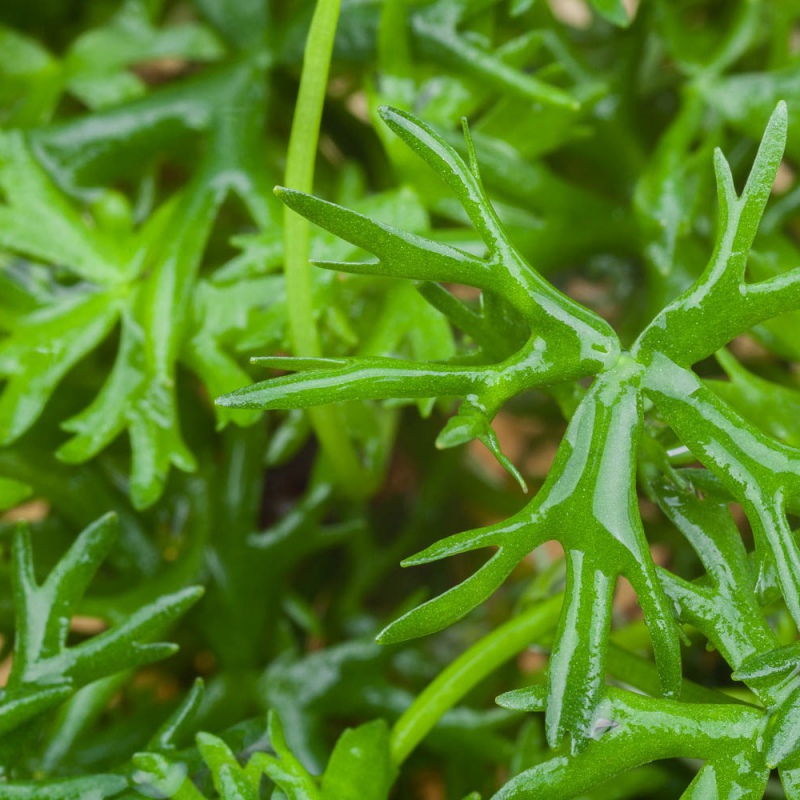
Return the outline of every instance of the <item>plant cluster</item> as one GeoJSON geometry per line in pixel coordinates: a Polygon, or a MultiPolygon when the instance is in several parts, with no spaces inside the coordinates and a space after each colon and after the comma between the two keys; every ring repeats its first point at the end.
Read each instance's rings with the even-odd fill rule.
{"type": "Polygon", "coordinates": [[[800,343],[800,187],[793,172],[800,155],[800,2],[759,0],[288,0],[12,1],[0,13],[0,506],[0,776],[0,799],[385,800],[392,798],[800,798],[800,343]]]}

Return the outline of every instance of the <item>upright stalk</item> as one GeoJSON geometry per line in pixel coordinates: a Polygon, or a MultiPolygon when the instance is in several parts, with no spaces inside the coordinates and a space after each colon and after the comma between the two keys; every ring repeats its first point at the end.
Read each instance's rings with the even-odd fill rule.
{"type": "Polygon", "coordinates": [[[440,718],[484,678],[538,639],[555,629],[564,594],[558,595],[532,607],[504,624],[477,642],[454,661],[433,680],[396,722],[392,730],[390,744],[393,763],[398,767],[436,724],[440,718]]]}
{"type": "MultiPolygon", "coordinates": [[[[286,187],[308,193],[312,191],[319,132],[333,46],[340,9],[341,0],[318,0],[307,40],[298,96],[289,143],[285,179],[286,187]]],[[[295,356],[318,357],[322,352],[314,315],[310,254],[310,222],[286,207],[284,213],[284,244],[289,326],[295,356]]],[[[354,447],[347,434],[341,413],[334,407],[320,407],[308,411],[314,430],[339,482],[351,494],[362,494],[365,484],[362,467],[354,447]]]]}

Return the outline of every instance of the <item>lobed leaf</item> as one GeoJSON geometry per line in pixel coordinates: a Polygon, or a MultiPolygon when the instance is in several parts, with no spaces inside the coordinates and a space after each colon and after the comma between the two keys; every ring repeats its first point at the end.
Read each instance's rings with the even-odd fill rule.
{"type": "Polygon", "coordinates": [[[112,238],[86,224],[79,211],[55,186],[49,176],[34,158],[24,135],[16,131],[0,134],[0,187],[8,201],[0,207],[0,247],[38,261],[65,267],[81,278],[99,286],[109,286],[119,282],[125,275],[124,265],[120,261],[120,253],[112,238]],[[48,230],[48,236],[42,236],[42,230],[48,230]]]}
{"type": "Polygon", "coordinates": [[[448,3],[440,2],[432,5],[413,16],[413,30],[425,53],[434,52],[438,58],[478,77],[482,82],[514,94],[523,101],[541,103],[571,110],[579,109],[579,102],[567,92],[523,72],[515,70],[496,57],[471,43],[466,37],[456,35],[455,24],[459,15],[448,3]]]}
{"type": "Polygon", "coordinates": [[[800,619],[800,550],[788,526],[785,515],[786,497],[795,493],[800,485],[800,451],[777,442],[759,431],[720,400],[691,373],[678,367],[665,356],[657,356],[647,373],[646,387],[664,417],[688,447],[719,479],[728,490],[744,507],[753,526],[758,546],[762,553],[769,553],[775,560],[778,572],[778,581],[793,618],[800,619]]]}
{"type": "Polygon", "coordinates": [[[386,223],[378,222],[359,213],[295,190],[277,187],[274,193],[291,209],[336,235],[378,257],[379,263],[328,262],[316,261],[318,266],[359,274],[381,274],[389,277],[467,283],[478,286],[489,285],[491,273],[488,263],[457,249],[411,233],[407,233],[386,223]]]}
{"type": "MultiPolygon", "coordinates": [[[[769,773],[766,768],[758,766],[758,750],[752,739],[760,717],[759,712],[744,706],[726,705],[704,705],[700,714],[696,705],[646,697],[617,689],[607,688],[607,698],[596,708],[592,736],[579,755],[560,753],[513,778],[494,796],[492,800],[521,800],[541,797],[543,792],[555,800],[567,800],[603,784],[618,775],[650,761],[677,756],[707,759],[708,772],[700,780],[703,788],[711,792],[716,785],[723,794],[693,795],[688,796],[736,796],[757,798],[763,795],[769,773]]],[[[541,711],[543,696],[540,688],[534,687],[498,697],[507,708],[541,711]]]]}
{"type": "Polygon", "coordinates": [[[790,310],[800,302],[795,276],[784,278],[768,287],[748,287],[744,282],[745,269],[752,244],[784,152],[787,133],[787,107],[781,101],[771,116],[742,195],[737,197],[729,165],[719,149],[715,154],[720,219],[715,250],[703,274],[679,297],[667,305],[644,330],[632,348],[633,355],[646,361],[658,353],[687,368],[720,348],[740,333],[776,314],[790,310]],[[702,328],[710,333],[698,338],[694,332],[702,328]],[[706,323],[714,319],[713,327],[706,323]]]}
{"type": "Polygon", "coordinates": [[[524,553],[512,546],[501,546],[489,561],[463,582],[431,600],[408,612],[385,628],[376,638],[382,644],[392,644],[433,633],[448,627],[459,620],[493,594],[511,573],[524,553]]]}
{"type": "Polygon", "coordinates": [[[115,325],[120,312],[119,298],[112,293],[92,293],[74,292],[59,303],[36,310],[19,320],[11,336],[0,343],[0,378],[6,378],[7,382],[0,396],[0,444],[10,444],[27,431],[38,418],[58,385],[69,371],[104,339],[115,325]]]}
{"type": "Polygon", "coordinates": [[[345,361],[330,359],[268,359],[259,363],[301,370],[300,374],[284,376],[243,388],[215,400],[220,406],[235,408],[272,409],[306,408],[334,402],[401,397],[416,398],[462,395],[484,382],[479,371],[446,365],[424,364],[396,359],[375,357],[367,359],[349,359],[345,361]],[[334,369],[323,369],[331,364],[335,365],[334,369]]]}
{"type": "Polygon", "coordinates": [[[72,647],[67,647],[67,633],[76,608],[101,563],[107,556],[116,538],[116,518],[109,514],[84,531],[41,584],[36,581],[30,532],[26,526],[20,525],[15,533],[12,550],[12,588],[17,624],[14,661],[5,694],[0,703],[0,727],[8,731],[66,699],[79,687],[115,673],[172,655],[177,649],[175,645],[151,642],[190,607],[202,594],[202,588],[190,588],[160,598],[135,612],[119,625],[72,647]]]}

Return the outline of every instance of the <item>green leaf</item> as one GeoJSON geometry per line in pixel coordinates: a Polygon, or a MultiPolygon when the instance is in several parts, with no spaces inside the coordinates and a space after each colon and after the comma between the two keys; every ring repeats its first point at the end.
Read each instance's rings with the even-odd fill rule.
{"type": "Polygon", "coordinates": [[[268,731],[271,746],[277,754],[277,758],[260,753],[251,757],[248,767],[252,764],[255,768],[259,769],[284,791],[288,800],[323,800],[316,781],[287,746],[281,723],[275,711],[270,711],[268,717],[268,731]]]}
{"type": "Polygon", "coordinates": [[[646,387],[662,415],[689,449],[721,482],[736,500],[742,504],[752,525],[760,558],[772,557],[777,569],[777,580],[793,619],[800,619],[800,550],[786,520],[786,502],[800,487],[800,451],[772,439],[744,420],[709,389],[703,386],[694,374],[677,366],[664,356],[657,356],[646,376],[646,387]]]}
{"type": "Polygon", "coordinates": [[[347,729],[338,739],[322,779],[322,800],[385,800],[394,781],[396,770],[390,758],[388,725],[380,719],[353,729],[347,729]]]}
{"type": "Polygon", "coordinates": [[[201,12],[210,20],[231,43],[240,48],[252,47],[261,43],[267,35],[269,30],[269,6],[267,0],[242,0],[233,5],[222,0],[196,0],[196,4],[201,12]]]}
{"type": "Polygon", "coordinates": [[[784,674],[785,675],[796,670],[800,661],[800,645],[794,644],[755,654],[744,661],[737,669],[733,675],[735,680],[747,681],[752,679],[784,674]]]}
{"type": "Polygon", "coordinates": [[[647,360],[655,351],[679,364],[688,367],[722,347],[737,335],[764,320],[800,306],[800,271],[794,270],[767,281],[747,285],[744,279],[748,256],[783,155],[787,136],[787,106],[781,101],[771,116],[743,192],[737,195],[728,163],[719,149],[715,155],[720,220],[715,250],[703,274],[679,297],[667,305],[639,336],[631,351],[634,357],[647,360]],[[701,327],[707,328],[708,335],[701,338],[693,334],[701,327]],[[704,322],[712,318],[717,323],[710,329],[704,322]]]}
{"type": "Polygon", "coordinates": [[[174,645],[152,643],[152,639],[159,635],[199,599],[203,591],[198,588],[188,589],[159,599],[132,614],[119,625],[72,647],[66,646],[70,621],[76,606],[116,539],[116,517],[109,514],[84,531],[41,584],[35,579],[30,530],[21,524],[15,533],[12,551],[12,585],[17,624],[14,661],[6,692],[0,703],[0,715],[6,729],[19,726],[24,720],[38,715],[52,705],[65,699],[78,687],[115,673],[169,656],[177,649],[174,645]]]}
{"type": "Polygon", "coordinates": [[[40,415],[55,389],[68,372],[106,337],[117,321],[120,311],[120,298],[112,294],[74,292],[57,303],[37,310],[20,319],[12,335],[0,343],[0,376],[8,379],[0,399],[0,443],[9,444],[25,433],[40,415]]]}
{"type": "Polygon", "coordinates": [[[771,713],[765,737],[766,757],[766,762],[769,767],[774,769],[796,755],[800,746],[800,724],[798,724],[798,711],[800,707],[800,687],[795,687],[771,713]]]}
{"type": "Polygon", "coordinates": [[[137,753],[132,757],[131,762],[135,770],[132,776],[132,783],[137,787],[141,787],[146,791],[155,790],[167,797],[182,800],[202,800],[203,796],[194,785],[188,775],[186,765],[179,763],[172,763],[162,755],[151,753],[137,753]]]}
{"type": "Polygon", "coordinates": [[[437,438],[436,446],[441,449],[457,446],[477,437],[491,452],[503,468],[507,470],[518,483],[524,492],[527,492],[527,486],[524,479],[509,458],[502,453],[497,436],[491,426],[491,422],[486,415],[485,410],[467,400],[460,407],[457,415],[449,420],[447,424],[437,438]]]}
{"type": "Polygon", "coordinates": [[[112,238],[88,225],[78,209],[59,191],[31,153],[25,138],[19,131],[0,133],[0,186],[7,202],[0,207],[0,247],[36,260],[64,267],[83,279],[99,285],[112,285],[119,282],[126,274],[116,244],[112,238]],[[42,236],[42,230],[47,230],[48,236],[42,236]]]}
{"type": "Polygon", "coordinates": [[[436,59],[473,75],[483,83],[513,94],[520,100],[574,110],[579,109],[579,102],[567,92],[521,71],[516,70],[472,42],[468,37],[459,35],[456,26],[468,3],[454,3],[441,0],[412,15],[413,30],[424,55],[433,55],[436,59]]]}
{"type": "Polygon", "coordinates": [[[67,680],[48,688],[18,691],[0,704],[0,735],[5,735],[20,727],[29,720],[57,706],[70,697],[74,690],[67,680]]]}
{"type": "Polygon", "coordinates": [[[140,0],[127,0],[107,25],[88,31],[75,40],[69,50],[64,61],[68,89],[92,109],[115,105],[138,97],[146,93],[143,82],[124,68],[137,63],[167,58],[182,58],[200,61],[216,60],[225,52],[216,37],[206,28],[198,23],[190,22],[158,28],[154,26],[144,2],[140,0]]]}
{"type": "Polygon", "coordinates": [[[220,768],[218,782],[218,789],[220,796],[224,800],[259,800],[257,792],[242,774],[239,768],[226,764],[220,768]]]}
{"type": "Polygon", "coordinates": [[[85,777],[51,780],[41,780],[29,782],[7,783],[0,786],[0,799],[5,800],[102,800],[116,796],[127,787],[127,781],[122,775],[96,774],[85,777]]]}
{"type": "Polygon", "coordinates": [[[0,25],[0,123],[5,127],[17,126],[24,128],[47,122],[51,115],[61,92],[62,82],[61,70],[57,62],[38,41],[20,32],[0,25]]]}
{"type": "Polygon", "coordinates": [[[29,497],[33,493],[33,489],[26,484],[12,479],[4,478],[0,478],[0,511],[4,511],[17,505],[29,497]]]}
{"type": "Polygon", "coordinates": [[[122,338],[116,362],[110,376],[92,404],[79,414],[63,424],[64,429],[75,435],[57,450],[58,457],[68,463],[82,463],[92,458],[124,431],[128,431],[131,440],[132,458],[130,491],[135,506],[140,509],[151,505],[160,495],[172,464],[187,472],[196,469],[196,461],[182,440],[178,423],[173,377],[153,372],[146,350],[147,344],[141,324],[129,311],[123,318],[122,338]]]}
{"type": "Polygon", "coordinates": [[[598,14],[615,25],[622,27],[626,27],[632,23],[625,4],[622,0],[590,0],[592,6],[598,14]]]}
{"type": "Polygon", "coordinates": [[[197,678],[188,694],[176,709],[151,738],[146,749],[161,752],[168,752],[176,749],[177,743],[185,734],[186,729],[192,724],[203,700],[205,691],[203,679],[197,678]]]}
{"type": "Polygon", "coordinates": [[[514,690],[502,694],[496,698],[497,704],[504,708],[512,710],[530,712],[542,712],[546,709],[547,691],[545,686],[532,686],[522,689],[514,690]]]}
{"type": "MultiPolygon", "coordinates": [[[[569,800],[609,781],[620,774],[655,759],[693,754],[707,761],[690,790],[690,797],[725,797],[738,796],[756,799],[763,796],[769,772],[760,760],[760,754],[753,740],[756,727],[760,724],[760,712],[742,705],[703,705],[703,724],[697,727],[697,705],[647,697],[608,687],[607,697],[597,708],[593,716],[593,734],[580,754],[560,753],[513,778],[493,796],[493,800],[533,800],[545,794],[554,800],[569,800]]],[[[540,711],[544,695],[538,686],[500,696],[497,700],[510,709],[540,711]]]]}
{"type": "Polygon", "coordinates": [[[226,743],[219,738],[210,734],[201,732],[197,734],[196,739],[197,748],[210,771],[217,791],[221,796],[226,797],[224,783],[231,783],[231,776],[240,772],[238,761],[226,743]],[[226,777],[222,777],[224,768],[226,777]]]}
{"type": "Polygon", "coordinates": [[[800,391],[764,379],[754,374],[745,368],[726,350],[721,350],[715,355],[729,378],[729,382],[717,381],[706,381],[707,384],[735,410],[751,423],[778,440],[793,447],[800,447],[800,391]]]}

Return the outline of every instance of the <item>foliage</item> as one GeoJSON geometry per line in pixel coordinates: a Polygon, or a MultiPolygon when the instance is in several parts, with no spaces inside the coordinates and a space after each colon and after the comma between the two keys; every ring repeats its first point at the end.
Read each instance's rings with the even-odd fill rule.
{"type": "Polygon", "coordinates": [[[800,796],[800,565],[799,206],[798,2],[479,0],[124,0],[12,2],[0,11],[0,507],[0,798],[378,800],[389,798],[704,798],[800,796]]]}

